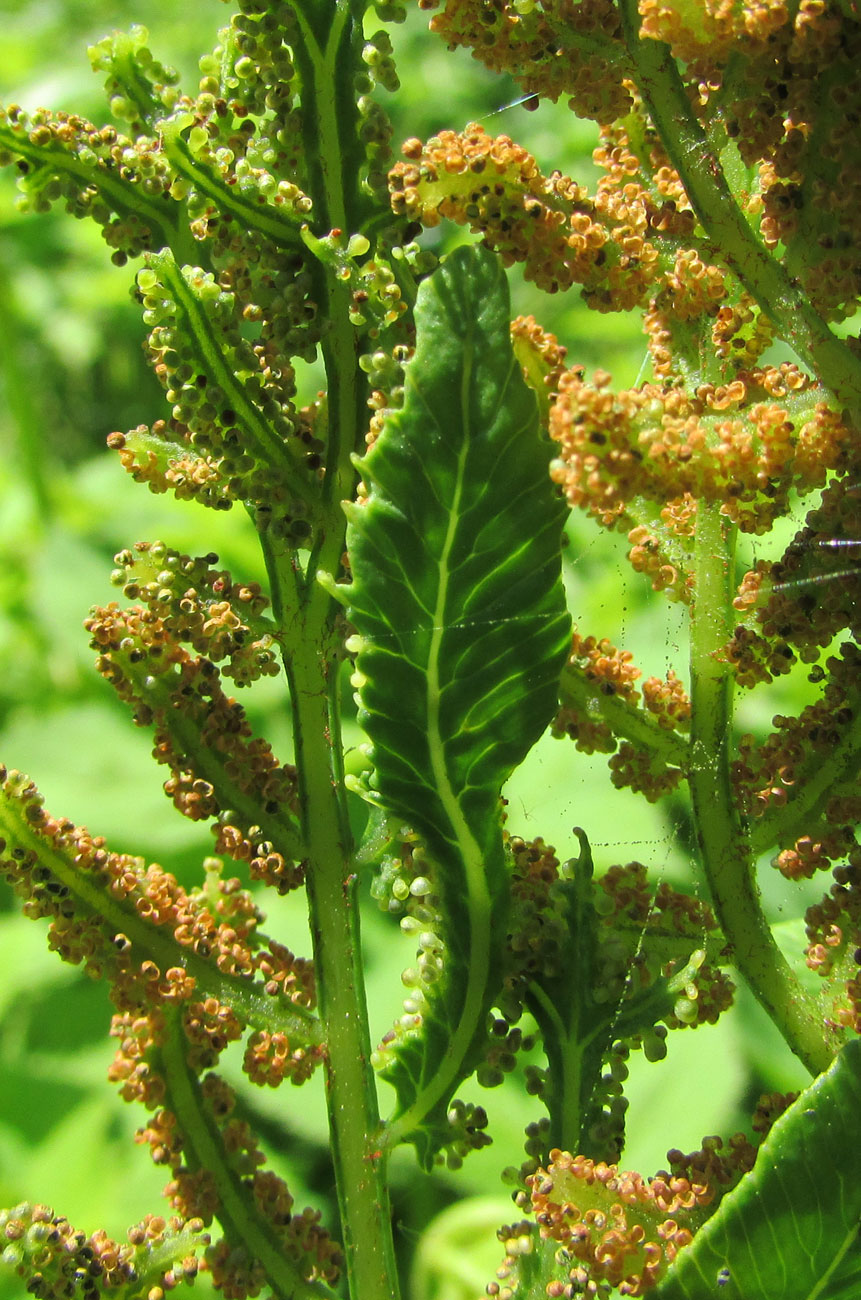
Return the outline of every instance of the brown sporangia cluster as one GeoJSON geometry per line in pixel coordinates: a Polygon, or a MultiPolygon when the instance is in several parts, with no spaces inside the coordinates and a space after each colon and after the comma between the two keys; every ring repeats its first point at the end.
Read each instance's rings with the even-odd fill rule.
{"type": "MultiPolygon", "coordinates": [[[[139,1130],[136,1140],[149,1146],[154,1162],[167,1167],[171,1176],[164,1192],[183,1222],[192,1219],[208,1226],[220,1209],[219,1185],[223,1175],[248,1194],[249,1201],[286,1258],[296,1264],[305,1280],[337,1281],[342,1262],[341,1250],[320,1225],[320,1214],[307,1209],[294,1214],[294,1201],[283,1179],[265,1167],[265,1158],[249,1123],[235,1114],[236,1098],[232,1088],[218,1075],[205,1073],[200,1084],[200,1105],[203,1124],[218,1132],[221,1169],[207,1167],[201,1162],[197,1131],[181,1133],[173,1112],[158,1105],[146,1125],[139,1130]]],[[[227,1296],[255,1295],[267,1281],[266,1271],[249,1242],[238,1237],[234,1229],[206,1249],[203,1261],[215,1284],[227,1296]]],[[[199,1063],[188,1061],[189,1068],[196,1074],[199,1063]]]]}
{"type": "Polygon", "coordinates": [[[856,642],[861,634],[861,566],[856,562],[861,541],[861,511],[859,507],[859,477],[861,469],[856,450],[850,445],[845,474],[823,491],[820,503],[808,513],[804,527],[794,537],[778,562],[760,561],[744,576],[734,605],[741,618],[728,650],[740,682],[748,686],[786,673],[798,661],[816,664],[822,653],[843,630],[848,630],[856,642]]]}
{"type": "MultiPolygon", "coordinates": [[[[514,836],[507,841],[512,863],[512,902],[504,989],[497,1003],[500,1015],[488,1037],[486,1086],[495,1086],[515,1064],[517,1054],[531,1042],[515,1029],[525,1008],[541,1023],[546,1006],[557,1005],[562,992],[577,977],[584,985],[575,1024],[565,1029],[573,1041],[581,1040],[582,1068],[595,1071],[596,1081],[580,1114],[579,1150],[622,1151],[626,1103],[623,1093],[630,1051],[641,1050],[650,1061],[665,1056],[667,1030],[716,1021],[732,1001],[733,985],[718,966],[723,944],[711,908],[663,883],[655,891],[642,864],[613,865],[593,880],[587,848],[579,861],[561,864],[551,845],[514,836]]],[[[556,1123],[557,1065],[549,1059],[546,1068],[528,1067],[528,1091],[542,1097],[556,1123]]],[[[531,1158],[523,1168],[524,1175],[536,1167],[531,1158]]]]}
{"type": "MultiPolygon", "coordinates": [[[[589,0],[564,13],[547,6],[521,1],[516,4],[505,1],[491,7],[469,0],[447,0],[441,12],[434,14],[430,27],[452,47],[467,46],[486,67],[513,75],[528,95],[536,94],[555,101],[565,95],[573,112],[607,122],[626,115],[631,105],[631,91],[625,80],[630,68],[623,41],[619,12],[609,0],[589,0]]],[[[419,0],[422,8],[429,10],[437,8],[437,0],[419,0]]]]}
{"type": "Polygon", "coordinates": [[[805,916],[807,940],[807,965],[829,983],[835,1022],[854,1033],[861,1033],[861,852],[855,844],[846,855],[846,860],[833,870],[834,883],[819,903],[811,905],[805,916]]]}
{"type": "Polygon", "coordinates": [[[721,95],[721,114],[727,136],[756,175],[747,205],[769,247],[785,246],[808,297],[825,316],[840,316],[859,291],[856,218],[861,182],[851,131],[861,103],[856,73],[861,44],[858,16],[818,0],[803,0],[794,10],[781,3],[731,6],[709,3],[698,10],[696,23],[660,0],[644,0],[640,10],[646,35],[669,44],[675,56],[685,61],[689,82],[696,87],[698,113],[707,118],[717,95],[721,95]],[[726,62],[740,45],[745,59],[735,62],[733,78],[724,79],[726,62]]]}
{"type": "Polygon", "coordinates": [[[278,763],[266,741],[253,736],[242,707],[222,690],[221,676],[232,677],[238,685],[278,671],[275,640],[261,616],[265,601],[256,587],[234,584],[225,572],[212,569],[213,556],[194,561],[158,545],[140,544],[135,551],[119,554],[117,576],[127,594],[147,602],[122,608],[116,604],[94,611],[85,623],[98,653],[97,667],[134,711],[136,722],[154,728],[154,756],[172,770],[164,788],[180,811],[191,819],[212,821],[217,851],[249,864],[252,876],[270,882],[282,893],[302,882],[301,848],[296,811],[296,772],[291,766],[278,763]],[[194,656],[185,646],[203,652],[194,656]],[[216,659],[227,660],[220,670],[216,659]]]}
{"type": "Polygon", "coordinates": [[[633,662],[633,655],[614,646],[607,638],[584,637],[575,627],[570,657],[560,683],[560,708],[551,725],[555,736],[568,735],[583,753],[608,753],[613,782],[619,788],[626,786],[639,791],[652,801],[676,787],[683,778],[686,762],[686,737],[690,716],[690,702],[683,684],[671,669],[663,680],[651,675],[639,688],[636,684],[642,674],[633,662]]]}

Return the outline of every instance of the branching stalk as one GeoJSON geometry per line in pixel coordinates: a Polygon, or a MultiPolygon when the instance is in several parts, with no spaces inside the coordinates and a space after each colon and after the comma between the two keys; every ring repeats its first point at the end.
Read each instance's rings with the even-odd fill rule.
{"type": "Polygon", "coordinates": [[[817,1006],[801,986],[777,946],[761,904],[747,830],[734,804],[730,774],[732,704],[732,674],[724,654],[732,608],[734,535],[717,506],[699,502],[696,538],[696,593],[691,615],[691,762],[689,780],[701,857],[716,911],[732,952],[732,960],[791,1048],[814,1075],[829,1067],[837,1046],[824,1026],[817,1006]]]}

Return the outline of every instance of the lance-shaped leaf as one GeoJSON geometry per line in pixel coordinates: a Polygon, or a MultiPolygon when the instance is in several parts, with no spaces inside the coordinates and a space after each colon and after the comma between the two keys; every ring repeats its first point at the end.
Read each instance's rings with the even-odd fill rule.
{"type": "Polygon", "coordinates": [[[683,1251],[654,1295],[656,1300],[775,1300],[830,1300],[859,1292],[846,1290],[859,1265],[858,1233],[861,1222],[861,1181],[858,1177],[858,1155],[861,1133],[861,1041],[849,1041],[828,1071],[819,1077],[779,1119],[760,1150],[754,1169],[723,1199],[718,1210],[683,1251]]]}
{"type": "Polygon", "coordinates": [[[438,869],[433,885],[441,901],[442,975],[427,988],[421,1018],[394,1048],[385,1072],[399,1092],[392,1136],[413,1139],[426,1160],[444,1139],[446,1107],[459,1082],[470,1073],[499,980],[499,950],[505,936],[508,883],[500,826],[500,788],[543,731],[556,708],[558,679],[571,641],[561,579],[560,547],[563,510],[548,479],[549,444],[540,437],[535,397],[526,386],[510,346],[507,280],[493,255],[481,249],[461,247],[421,286],[416,309],[417,346],[406,375],[404,408],[389,416],[375,445],[359,465],[370,495],[366,504],[349,506],[348,545],[354,579],[348,593],[350,616],[358,632],[357,677],[361,722],[373,744],[372,797],[422,835],[438,869]]]}

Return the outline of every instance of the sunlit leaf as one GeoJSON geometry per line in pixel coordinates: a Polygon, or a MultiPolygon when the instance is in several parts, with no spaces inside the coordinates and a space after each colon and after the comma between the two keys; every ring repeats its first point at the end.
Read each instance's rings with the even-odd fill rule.
{"type": "Polygon", "coordinates": [[[817,1079],[779,1119],[761,1148],[755,1167],[722,1202],[718,1210],[683,1251],[654,1295],[656,1300],[798,1300],[841,1300],[859,1292],[850,1285],[859,1270],[858,1228],[861,1221],[861,1181],[858,1177],[858,1156],[861,1127],[861,1042],[853,1040],[843,1049],[831,1068],[817,1079]]]}
{"type": "Polygon", "coordinates": [[[465,247],[452,254],[418,292],[416,354],[408,368],[403,409],[389,417],[377,442],[359,466],[371,499],[349,509],[348,545],[353,573],[349,614],[359,633],[357,664],[361,722],[374,746],[372,797],[419,832],[438,868],[434,886],[442,905],[443,976],[433,987],[421,1024],[400,1040],[386,1073],[398,1090],[397,1124],[429,1155],[440,1139],[428,1135],[428,1125],[442,1126],[453,1089],[468,1073],[498,981],[498,949],[505,934],[507,879],[500,824],[499,789],[544,730],[556,707],[558,680],[570,640],[560,573],[562,510],[548,479],[549,446],[539,435],[536,404],[511,350],[506,277],[490,253],[465,247]]]}

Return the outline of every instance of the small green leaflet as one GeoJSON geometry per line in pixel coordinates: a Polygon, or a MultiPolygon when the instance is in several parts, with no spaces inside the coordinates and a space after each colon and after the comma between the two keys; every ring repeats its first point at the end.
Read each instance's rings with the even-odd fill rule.
{"type": "Polygon", "coordinates": [[[446,1109],[456,1087],[475,1068],[488,1012],[498,991],[501,948],[505,941],[508,885],[500,822],[500,788],[544,730],[557,706],[558,680],[570,646],[570,626],[561,579],[561,539],[565,511],[548,478],[550,444],[540,433],[535,397],[524,382],[510,343],[508,285],[493,254],[473,246],[454,251],[420,287],[416,308],[417,350],[406,371],[404,407],[388,417],[377,441],[358,466],[370,494],[366,504],[349,506],[347,541],[353,576],[346,598],[358,639],[359,720],[373,745],[372,798],[421,834],[437,867],[434,886],[443,907],[444,975],[432,986],[420,1029],[401,1040],[385,1073],[398,1092],[393,1132],[414,1142],[427,1162],[446,1138],[446,1109]]]}
{"type": "Polygon", "coordinates": [[[799,1300],[844,1300],[861,1294],[861,1249],[858,1237],[861,1212],[861,1042],[853,1039],[844,1047],[832,1066],[818,1077],[776,1123],[761,1148],[754,1169],[725,1198],[688,1247],[683,1249],[662,1283],[654,1290],[654,1300],[799,1300]]]}

